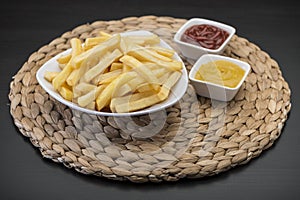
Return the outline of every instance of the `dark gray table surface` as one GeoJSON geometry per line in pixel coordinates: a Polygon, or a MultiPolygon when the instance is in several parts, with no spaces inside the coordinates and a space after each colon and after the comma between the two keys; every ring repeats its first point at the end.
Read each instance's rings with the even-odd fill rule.
{"type": "Polygon", "coordinates": [[[300,49],[300,6],[299,1],[246,1],[230,0],[226,1],[208,0],[175,0],[171,1],[155,0],[143,1],[133,0],[123,1],[119,0],[69,1],[56,0],[46,1],[26,1],[4,0],[0,5],[0,110],[1,114],[0,161],[0,199],[74,199],[183,199],[187,198],[198,199],[299,199],[300,173],[300,136],[299,129],[300,109],[298,101],[300,97],[299,89],[300,49]],[[22,136],[14,125],[9,110],[9,101],[7,97],[11,78],[28,58],[30,54],[60,35],[65,32],[81,24],[98,20],[108,20],[119,19],[129,16],[140,16],[149,14],[171,16],[181,18],[201,17],[224,22],[236,27],[238,35],[247,38],[269,53],[279,64],[285,78],[289,83],[292,93],[292,109],[285,127],[281,136],[272,147],[246,165],[237,167],[219,175],[197,180],[183,180],[174,183],[144,184],[134,184],[127,182],[110,181],[103,178],[83,175],[42,157],[37,149],[32,146],[28,139],[22,136]]]}

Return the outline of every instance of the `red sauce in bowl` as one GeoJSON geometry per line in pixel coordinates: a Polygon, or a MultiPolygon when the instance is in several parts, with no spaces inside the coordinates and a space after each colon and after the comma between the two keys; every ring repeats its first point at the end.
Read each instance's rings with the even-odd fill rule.
{"type": "Polygon", "coordinates": [[[194,25],[188,28],[184,33],[181,38],[181,41],[200,46],[208,49],[212,49],[214,50],[219,48],[227,38],[228,38],[229,34],[228,32],[220,28],[210,25],[206,24],[203,24],[199,25],[194,25]]]}

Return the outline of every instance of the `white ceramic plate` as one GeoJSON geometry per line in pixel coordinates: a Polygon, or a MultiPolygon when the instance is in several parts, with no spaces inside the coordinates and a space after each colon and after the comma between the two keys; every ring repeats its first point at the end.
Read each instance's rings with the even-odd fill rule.
{"type": "MultiPolygon", "coordinates": [[[[182,62],[183,63],[182,76],[176,84],[172,89],[168,98],[164,101],[142,110],[137,111],[128,113],[119,113],[101,112],[84,108],[72,102],[65,100],[59,93],[55,91],[51,83],[44,79],[44,73],[47,71],[61,71],[58,65],[57,58],[63,55],[70,53],[71,49],[69,49],[57,55],[45,63],[37,72],[36,77],[39,83],[45,91],[49,93],[55,99],[71,108],[87,113],[95,115],[110,116],[120,117],[123,116],[130,116],[147,114],[162,110],[173,105],[181,99],[185,92],[187,88],[188,84],[188,77],[186,69],[184,64],[179,56],[175,52],[174,59],[182,62]]],[[[134,31],[121,33],[122,36],[133,35],[151,35],[152,33],[148,31],[134,31]]],[[[161,39],[159,46],[170,49],[172,49],[166,42],[161,39]]]]}

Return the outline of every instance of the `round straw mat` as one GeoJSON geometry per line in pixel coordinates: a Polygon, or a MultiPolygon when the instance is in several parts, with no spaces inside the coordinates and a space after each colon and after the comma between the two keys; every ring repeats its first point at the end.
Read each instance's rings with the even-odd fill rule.
{"type": "MultiPolygon", "coordinates": [[[[135,182],[145,182],[174,181],[184,178],[197,178],[213,175],[227,170],[237,165],[244,164],[261,154],[262,151],[270,147],[279,136],[286,120],[291,107],[289,86],[282,76],[279,66],[268,54],[246,39],[235,35],[225,50],[224,55],[246,61],[251,65],[252,69],[234,100],[226,103],[216,101],[202,97],[196,95],[191,84],[180,102],[169,108],[161,114],[152,116],[139,116],[131,118],[119,118],[96,116],[74,111],[50,97],[39,85],[35,77],[36,71],[49,59],[70,47],[69,40],[75,36],[83,39],[97,35],[101,30],[110,33],[116,33],[131,30],[148,30],[158,35],[178,51],[172,40],[175,33],[186,20],[168,17],[144,16],[126,18],[114,21],[97,21],[90,24],[85,24],[65,33],[60,37],[55,39],[32,54],[14,77],[11,83],[9,96],[12,116],[16,125],[24,136],[28,137],[33,145],[38,148],[43,156],[85,174],[91,174],[116,180],[129,180],[135,182]]],[[[182,57],[189,71],[192,64],[182,57]]]]}

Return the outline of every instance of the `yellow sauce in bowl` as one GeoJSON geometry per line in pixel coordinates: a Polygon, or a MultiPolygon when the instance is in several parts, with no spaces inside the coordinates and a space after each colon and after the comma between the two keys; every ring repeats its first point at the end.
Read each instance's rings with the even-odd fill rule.
{"type": "Polygon", "coordinates": [[[224,86],[232,88],[234,88],[239,84],[243,77],[245,73],[245,72],[241,67],[234,63],[229,61],[221,60],[217,60],[215,61],[209,62],[200,66],[198,71],[196,72],[195,79],[213,83],[224,86]]]}

